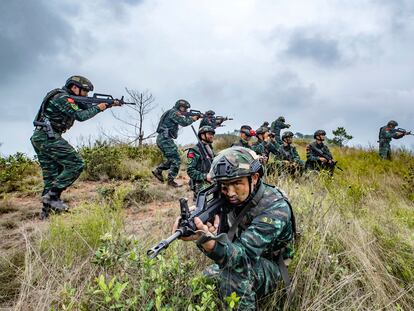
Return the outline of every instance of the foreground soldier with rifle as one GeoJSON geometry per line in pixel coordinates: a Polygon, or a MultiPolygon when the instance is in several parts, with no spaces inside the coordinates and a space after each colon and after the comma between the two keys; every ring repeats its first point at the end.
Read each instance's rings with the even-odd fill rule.
{"type": "Polygon", "coordinates": [[[323,142],[325,141],[326,133],[324,130],[317,130],[314,134],[315,141],[308,145],[306,149],[307,155],[307,160],[305,164],[305,168],[307,169],[320,171],[321,170],[325,170],[329,171],[331,175],[333,175],[335,167],[342,171],[340,167],[336,166],[337,162],[333,160],[333,157],[328,147],[323,142]]]}
{"type": "Polygon", "coordinates": [[[198,142],[196,145],[188,150],[187,155],[188,162],[187,163],[187,173],[190,178],[190,187],[194,194],[194,198],[196,198],[198,192],[211,184],[211,179],[208,173],[209,173],[214,156],[213,148],[212,144],[214,139],[215,131],[211,126],[205,126],[201,127],[197,134],[192,124],[191,126],[197,138],[198,142]]]}
{"type": "Polygon", "coordinates": [[[170,243],[178,238],[187,241],[195,241],[199,249],[208,257],[216,263],[205,270],[206,275],[216,280],[220,296],[224,298],[235,292],[240,298],[238,310],[255,310],[257,306],[257,300],[275,290],[282,277],[288,287],[290,282],[284,259],[290,258],[293,253],[292,244],[295,234],[295,222],[292,209],[287,199],[279,188],[262,183],[263,168],[255,153],[248,149],[240,147],[232,147],[224,150],[214,159],[210,173],[215,184],[199,193],[195,210],[190,214],[185,200],[181,199],[181,218],[177,219],[173,229],[174,234],[148,251],[148,255],[153,259],[163,249],[167,248],[170,243]]]}
{"type": "Polygon", "coordinates": [[[156,141],[157,145],[166,159],[166,161],[162,163],[152,171],[153,174],[159,181],[164,182],[164,178],[162,174],[163,170],[169,170],[167,185],[174,187],[179,187],[183,186],[175,181],[175,177],[178,175],[181,162],[177,146],[173,140],[177,138],[179,126],[188,126],[197,120],[202,116],[198,113],[193,113],[194,111],[187,111],[191,107],[188,101],[181,99],[179,99],[172,108],[166,111],[161,117],[156,131],[158,134],[156,141]]]}
{"type": "Polygon", "coordinates": [[[67,210],[68,206],[61,200],[61,193],[66,189],[78,178],[82,171],[84,166],[83,160],[78,153],[66,140],[62,138],[62,134],[72,127],[75,121],[85,121],[93,117],[99,113],[113,106],[119,106],[125,102],[116,99],[110,98],[103,99],[96,96],[93,96],[94,102],[90,101],[91,98],[86,97],[88,93],[94,89],[93,85],[87,78],[80,76],[73,76],[67,79],[64,87],[52,90],[44,98],[38,113],[33,123],[35,127],[34,133],[31,138],[31,142],[37,155],[42,171],[44,183],[44,188],[42,194],[42,199],[43,207],[40,216],[41,219],[47,218],[50,211],[61,212],[67,210]],[[86,106],[85,101],[91,104],[86,106]]]}
{"type": "Polygon", "coordinates": [[[409,131],[399,128],[395,128],[399,125],[395,120],[390,120],[387,125],[380,128],[379,135],[379,154],[382,159],[386,159],[391,160],[391,148],[390,143],[392,139],[399,139],[407,135],[414,135],[409,131]]]}

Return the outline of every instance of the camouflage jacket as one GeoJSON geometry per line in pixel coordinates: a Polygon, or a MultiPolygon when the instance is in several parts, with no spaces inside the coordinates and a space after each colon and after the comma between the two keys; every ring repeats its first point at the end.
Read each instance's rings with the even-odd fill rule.
{"type": "Polygon", "coordinates": [[[187,155],[187,173],[193,182],[194,183],[201,182],[205,181],[208,173],[210,171],[211,163],[214,157],[213,147],[209,144],[204,144],[206,150],[208,154],[210,160],[210,164],[208,161],[204,161],[200,151],[200,143],[199,143],[188,150],[187,155]]]}
{"type": "Polygon", "coordinates": [[[322,153],[325,156],[329,159],[333,159],[332,155],[328,147],[324,144],[323,143],[319,144],[318,145],[316,141],[308,145],[306,149],[307,157],[307,161],[310,162],[315,162],[319,163],[320,162],[319,157],[322,157],[315,149],[322,153]]]}
{"type": "Polygon", "coordinates": [[[97,106],[93,106],[89,108],[85,109],[81,109],[75,102],[70,95],[66,89],[55,89],[58,93],[50,98],[41,109],[43,112],[39,111],[38,118],[43,121],[45,120],[49,120],[52,126],[53,130],[57,133],[62,133],[69,129],[73,126],[75,120],[78,121],[85,121],[93,117],[101,111],[97,106]]]}
{"type": "Polygon", "coordinates": [[[231,147],[235,146],[239,146],[244,147],[250,149],[252,149],[252,146],[248,143],[250,142],[243,140],[241,137],[239,140],[231,145],[231,147]]]}
{"type": "Polygon", "coordinates": [[[286,123],[276,120],[274,121],[273,121],[270,128],[273,133],[275,133],[276,140],[280,143],[281,141],[280,134],[281,130],[289,127],[286,123]]]}
{"type": "Polygon", "coordinates": [[[380,128],[379,135],[379,142],[382,143],[390,143],[393,138],[395,139],[399,139],[403,137],[405,135],[400,135],[394,130],[386,126],[384,126],[380,128]]]}
{"type": "MultiPolygon", "coordinates": [[[[294,224],[292,212],[290,205],[280,190],[275,187],[261,183],[252,200],[248,203],[247,212],[239,223],[234,238],[230,241],[227,233],[221,233],[215,238],[216,242],[216,247],[210,252],[206,252],[200,245],[199,247],[203,253],[217,263],[221,268],[225,267],[235,270],[239,267],[247,265],[254,265],[261,257],[274,260],[273,253],[285,248],[292,250],[291,246],[294,236],[294,224]]],[[[235,221],[237,216],[241,211],[236,208],[229,208],[227,212],[227,221],[230,228],[235,221]]]]}
{"type": "Polygon", "coordinates": [[[251,149],[256,152],[256,154],[260,155],[265,156],[267,152],[266,153],[267,147],[267,142],[259,139],[252,145],[251,149]]]}
{"type": "Polygon", "coordinates": [[[162,115],[157,128],[157,133],[161,134],[167,137],[175,139],[177,138],[178,134],[179,125],[184,127],[190,125],[195,121],[191,117],[182,115],[180,111],[175,108],[171,108],[173,109],[168,110],[162,115]]]}
{"type": "Polygon", "coordinates": [[[199,128],[200,126],[200,128],[204,126],[210,126],[214,129],[215,129],[222,124],[223,121],[219,120],[214,117],[208,118],[210,117],[205,117],[201,120],[199,128]]]}
{"type": "Polygon", "coordinates": [[[301,160],[299,155],[295,147],[291,145],[286,145],[288,146],[282,145],[279,148],[279,153],[277,157],[278,160],[293,162],[297,162],[298,163],[303,164],[303,161],[301,160]]]}

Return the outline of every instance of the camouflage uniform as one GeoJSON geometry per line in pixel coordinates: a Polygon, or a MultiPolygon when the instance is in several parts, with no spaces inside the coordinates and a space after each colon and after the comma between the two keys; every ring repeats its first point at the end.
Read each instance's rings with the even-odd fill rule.
{"type": "MultiPolygon", "coordinates": [[[[281,278],[281,271],[278,262],[280,256],[286,259],[293,255],[292,243],[294,236],[294,217],[289,203],[281,191],[277,188],[263,183],[259,180],[256,188],[243,206],[235,206],[228,205],[223,209],[227,217],[222,217],[221,221],[227,223],[231,228],[239,214],[244,213],[241,220],[238,224],[233,239],[229,234],[233,229],[224,232],[215,237],[216,245],[212,252],[207,252],[198,244],[201,251],[216,263],[207,270],[208,275],[214,275],[218,280],[218,284],[221,296],[225,297],[234,292],[241,298],[239,302],[239,310],[255,310],[258,299],[272,292],[276,287],[281,278]]],[[[234,148],[230,148],[221,152],[214,160],[210,174],[216,180],[215,168],[219,165],[223,158],[231,163],[238,163],[239,169],[247,162],[239,159],[245,155],[234,152],[234,148]]],[[[243,153],[249,152],[243,148],[237,148],[237,152],[241,149],[243,153]]],[[[252,161],[251,165],[247,172],[252,171],[252,161]]]]}
{"type": "Polygon", "coordinates": [[[68,89],[64,87],[46,103],[43,115],[43,119],[49,120],[55,134],[55,138],[48,138],[44,128],[37,126],[31,138],[31,142],[37,155],[43,174],[44,185],[43,196],[53,187],[59,189],[59,193],[72,184],[79,176],[83,169],[84,165],[83,161],[80,156],[76,151],[66,140],[62,138],[62,133],[71,128],[75,120],[80,121],[84,121],[90,119],[101,111],[96,105],[86,109],[81,109],[70,96],[68,89]]]}
{"type": "Polygon", "coordinates": [[[279,148],[278,156],[276,156],[278,164],[279,170],[281,172],[285,172],[291,174],[301,173],[303,171],[305,164],[303,160],[301,160],[299,155],[295,147],[290,144],[286,145],[282,144],[279,148]],[[283,161],[288,161],[288,163],[283,161]]]}
{"type": "Polygon", "coordinates": [[[289,128],[290,126],[290,125],[285,123],[285,119],[283,117],[279,117],[279,118],[271,123],[271,127],[270,128],[273,133],[274,133],[276,141],[279,143],[277,144],[281,144],[282,142],[280,135],[282,129],[289,128]]]}
{"type": "Polygon", "coordinates": [[[252,147],[249,143],[249,142],[241,138],[239,140],[231,145],[231,147],[236,146],[244,147],[245,148],[252,149],[252,147]]]}
{"type": "MultiPolygon", "coordinates": [[[[200,141],[197,145],[189,149],[187,155],[188,162],[187,163],[187,173],[190,178],[190,186],[195,196],[201,190],[210,185],[210,184],[206,179],[207,175],[211,168],[211,164],[203,160],[200,149],[200,141]]],[[[214,154],[212,145],[204,143],[204,147],[208,154],[209,159],[212,161],[214,154]]]]}
{"type": "Polygon", "coordinates": [[[390,143],[392,139],[399,139],[405,136],[395,131],[387,125],[380,128],[379,135],[379,154],[382,159],[391,159],[391,148],[390,143]]]}
{"type": "Polygon", "coordinates": [[[165,112],[161,118],[160,123],[157,130],[158,134],[156,141],[157,145],[166,159],[166,161],[159,165],[156,169],[157,171],[169,170],[168,176],[168,180],[173,180],[178,175],[181,162],[177,146],[174,142],[174,139],[176,139],[178,134],[179,125],[184,127],[190,125],[195,121],[191,117],[183,115],[179,110],[179,106],[176,104],[173,108],[165,112]]]}
{"type": "Polygon", "coordinates": [[[314,149],[318,150],[324,155],[328,158],[332,159],[333,158],[331,153],[328,147],[324,144],[323,143],[319,144],[315,141],[308,145],[306,149],[307,155],[307,160],[305,164],[305,168],[308,169],[314,170],[318,170],[318,171],[322,169],[332,171],[333,167],[327,163],[322,163],[324,162],[320,161],[319,157],[321,157],[314,149]]]}

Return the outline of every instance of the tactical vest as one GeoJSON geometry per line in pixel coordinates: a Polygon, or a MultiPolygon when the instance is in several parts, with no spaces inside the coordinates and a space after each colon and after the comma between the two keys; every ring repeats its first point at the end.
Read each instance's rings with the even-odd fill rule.
{"type": "Polygon", "coordinates": [[[178,125],[176,124],[168,124],[169,115],[176,109],[172,108],[164,112],[159,121],[156,132],[163,135],[167,138],[171,138],[176,139],[178,135],[178,125]]]}
{"type": "Polygon", "coordinates": [[[43,122],[48,119],[54,131],[58,133],[62,133],[69,129],[74,124],[75,118],[62,114],[61,115],[59,120],[55,120],[46,115],[46,111],[51,100],[56,99],[63,95],[67,94],[66,90],[59,88],[57,88],[47,93],[43,100],[40,108],[36,116],[35,121],[43,122]]]}

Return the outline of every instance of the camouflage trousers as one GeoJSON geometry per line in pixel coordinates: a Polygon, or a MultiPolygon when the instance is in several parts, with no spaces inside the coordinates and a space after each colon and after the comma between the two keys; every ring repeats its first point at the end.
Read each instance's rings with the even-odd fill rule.
{"type": "Polygon", "coordinates": [[[172,138],[168,138],[160,134],[157,137],[156,142],[158,147],[161,151],[163,155],[167,160],[161,164],[157,168],[160,170],[169,170],[168,177],[170,179],[174,179],[178,175],[181,162],[177,147],[172,138]]]}
{"type": "Polygon", "coordinates": [[[197,196],[200,191],[210,186],[212,184],[204,181],[202,182],[193,182],[191,179],[189,184],[190,186],[190,188],[193,192],[193,201],[196,202],[197,196]]]}
{"type": "Polygon", "coordinates": [[[217,264],[212,265],[205,269],[204,274],[216,281],[219,289],[219,293],[222,298],[229,296],[234,292],[241,298],[238,306],[238,310],[256,310],[257,300],[269,294],[276,289],[278,282],[282,279],[278,265],[275,262],[262,258],[253,265],[247,264],[235,269],[227,269],[229,268],[220,269],[217,264]]]}
{"type": "Polygon", "coordinates": [[[379,145],[379,155],[382,159],[386,159],[390,160],[391,158],[391,147],[389,142],[380,142],[379,145]]]}
{"type": "Polygon", "coordinates": [[[80,175],[84,167],[83,160],[73,147],[64,139],[60,135],[56,134],[56,138],[52,139],[49,139],[43,130],[35,130],[35,131],[31,138],[31,142],[37,155],[42,171],[44,183],[44,189],[43,194],[45,194],[53,187],[63,190],[72,184],[80,175]]]}

